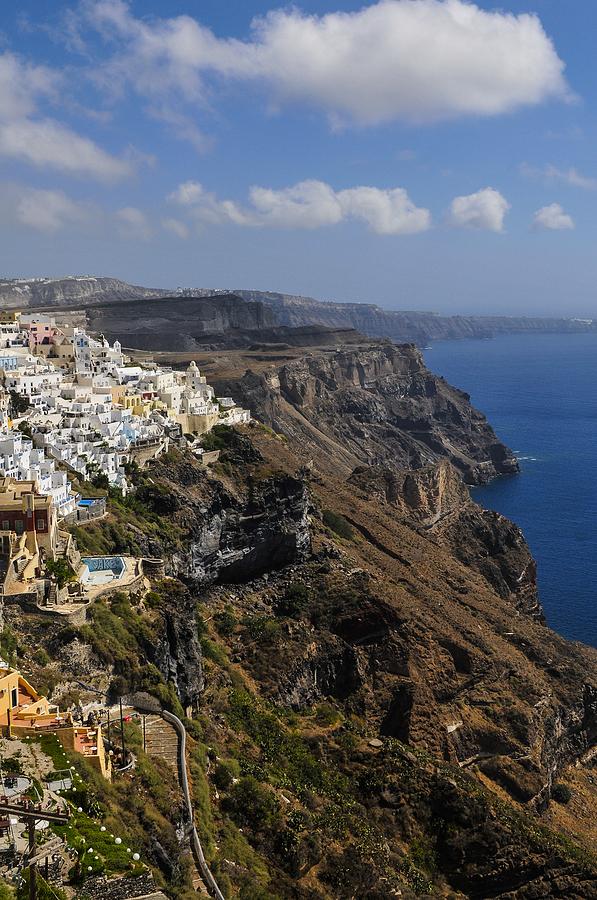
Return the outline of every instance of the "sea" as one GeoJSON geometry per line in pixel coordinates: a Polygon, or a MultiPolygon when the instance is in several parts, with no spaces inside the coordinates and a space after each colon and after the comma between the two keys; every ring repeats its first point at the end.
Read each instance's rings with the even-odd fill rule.
{"type": "Polygon", "coordinates": [[[441,341],[423,351],[429,369],[470,394],[473,404],[485,413],[499,437],[514,451],[522,466],[520,475],[499,478],[489,485],[473,489],[474,500],[505,515],[521,527],[537,562],[540,598],[550,627],[564,636],[597,647],[597,333],[500,336],[491,340],[441,341]]]}

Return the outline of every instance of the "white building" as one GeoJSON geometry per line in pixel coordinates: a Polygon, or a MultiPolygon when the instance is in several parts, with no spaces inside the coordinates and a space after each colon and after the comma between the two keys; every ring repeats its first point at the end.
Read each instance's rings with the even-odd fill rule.
{"type": "Polygon", "coordinates": [[[51,496],[58,515],[61,518],[74,512],[76,504],[76,496],[72,490],[66,473],[56,470],[53,460],[47,458],[43,449],[35,448],[32,442],[19,431],[5,429],[0,432],[0,475],[11,477],[19,481],[35,481],[40,494],[51,496]]]}
{"type": "Polygon", "coordinates": [[[91,337],[82,329],[75,329],[73,337],[75,356],[75,373],[82,375],[115,375],[118,369],[124,366],[125,359],[119,342],[115,341],[112,347],[105,338],[97,340],[91,337]]]}

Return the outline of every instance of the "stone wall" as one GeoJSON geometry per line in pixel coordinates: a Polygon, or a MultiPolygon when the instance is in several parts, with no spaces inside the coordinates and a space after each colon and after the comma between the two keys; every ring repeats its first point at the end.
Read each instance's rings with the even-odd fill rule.
{"type": "Polygon", "coordinates": [[[68,524],[76,524],[96,519],[102,516],[106,513],[106,498],[99,498],[91,507],[85,507],[77,506],[74,512],[64,518],[62,521],[68,524]]]}
{"type": "Polygon", "coordinates": [[[160,896],[166,898],[162,893],[158,892],[152,875],[148,873],[137,877],[128,877],[113,879],[103,876],[88,879],[82,889],[76,896],[77,900],[134,900],[134,898],[146,898],[150,897],[154,900],[159,900],[160,896]]]}

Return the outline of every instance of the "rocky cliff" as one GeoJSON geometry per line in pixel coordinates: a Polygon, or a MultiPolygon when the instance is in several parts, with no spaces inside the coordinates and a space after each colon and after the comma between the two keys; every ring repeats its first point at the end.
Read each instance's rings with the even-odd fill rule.
{"type": "Polygon", "coordinates": [[[446,460],[415,471],[402,472],[378,467],[358,467],[347,481],[363,496],[395,509],[403,522],[412,526],[450,552],[455,558],[481,574],[500,597],[509,600],[516,609],[543,622],[544,618],[538,596],[535,564],[521,530],[513,523],[500,514],[484,509],[472,501],[470,494],[454,467],[446,460]]]}
{"type": "Polygon", "coordinates": [[[89,327],[95,332],[102,332],[112,340],[117,338],[127,347],[155,350],[192,350],[211,336],[247,331],[252,333],[271,327],[275,321],[275,314],[270,308],[258,302],[246,302],[235,296],[222,294],[215,297],[190,298],[174,297],[165,297],[147,302],[143,300],[106,305],[98,305],[84,309],[89,327]]]}
{"type": "Polygon", "coordinates": [[[61,278],[0,279],[0,304],[1,308],[54,307],[62,308],[84,304],[99,302],[107,303],[117,301],[127,301],[135,299],[163,296],[163,290],[147,288],[129,284],[114,278],[90,276],[70,276],[61,278]]]}
{"type": "MultiPolygon", "coordinates": [[[[117,591],[91,605],[77,624],[7,608],[6,625],[19,666],[65,701],[89,685],[113,696],[144,690],[186,719],[194,803],[211,868],[228,896],[302,900],[438,896],[454,898],[585,898],[595,896],[597,868],[594,824],[597,808],[592,762],[597,738],[597,653],[556,636],[543,622],[531,555],[517,526],[473,504],[461,476],[477,481],[516,470],[511,456],[467,397],[427,371],[416,348],[370,341],[338,350],[319,349],[249,373],[228,387],[249,403],[262,422],[237,430],[218,428],[204,442],[222,455],[210,470],[177,449],[132,475],[136,490],[126,498],[110,497],[107,517],[74,529],[82,553],[161,557],[168,574],[128,597],[117,591]]],[[[176,854],[177,803],[163,801],[160,820],[146,806],[162,785],[144,761],[130,776],[129,815],[141,822],[139,844],[173,900],[188,898],[176,854]],[[171,835],[165,856],[161,834],[171,835]]],[[[105,788],[104,802],[118,809],[128,783],[105,788]]]]}
{"type": "Polygon", "coordinates": [[[306,297],[268,292],[238,290],[234,292],[247,300],[258,301],[271,305],[276,311],[278,324],[294,327],[307,324],[319,324],[334,328],[349,327],[371,337],[385,337],[397,342],[413,342],[423,346],[432,341],[471,338],[490,338],[501,334],[522,333],[561,333],[593,330],[597,326],[591,321],[573,319],[537,317],[477,316],[445,316],[429,312],[386,309],[372,303],[348,303],[332,301],[321,301],[306,297]]]}
{"type": "Polygon", "coordinates": [[[338,464],[350,470],[362,462],[402,469],[418,469],[442,458],[449,458],[470,484],[484,483],[499,474],[510,474],[518,471],[518,465],[511,451],[500,442],[482,414],[472,407],[468,395],[453,388],[426,368],[420,352],[412,345],[395,346],[388,343],[371,343],[358,347],[315,353],[258,374],[250,371],[237,383],[219,383],[220,390],[232,393],[252,409],[257,417],[278,432],[293,438],[308,453],[330,452],[338,464]]]}
{"type": "MultiPolygon", "coordinates": [[[[445,316],[423,311],[385,309],[373,303],[322,301],[303,296],[252,290],[219,291],[196,289],[189,298],[177,293],[168,299],[173,308],[184,299],[197,301],[183,308],[191,315],[178,329],[162,319],[159,309],[145,321],[148,308],[143,305],[129,306],[122,316],[108,314],[104,323],[101,313],[95,312],[96,327],[117,336],[122,333],[130,335],[130,345],[144,349],[192,349],[196,346],[192,340],[185,342],[189,335],[223,334],[228,330],[274,327],[298,328],[317,325],[337,330],[353,329],[367,336],[387,338],[397,342],[413,342],[422,347],[430,341],[469,338],[487,338],[509,333],[561,333],[593,330],[597,326],[591,321],[568,318],[485,316],[445,316]],[[263,320],[256,324],[251,311],[244,316],[238,313],[232,323],[227,322],[231,294],[246,302],[254,309],[254,303],[268,308],[263,320]],[[152,333],[154,344],[147,336],[152,333]]],[[[89,276],[71,276],[63,278],[0,279],[0,306],[7,308],[39,307],[78,310],[117,303],[127,304],[138,299],[163,299],[173,292],[131,285],[114,278],[89,276]]]]}
{"type": "MultiPolygon", "coordinates": [[[[452,467],[444,461],[412,471],[362,466],[352,473],[327,449],[312,454],[307,468],[302,431],[277,436],[257,424],[242,430],[215,433],[222,457],[212,471],[175,450],[135,477],[137,492],[125,501],[111,500],[109,517],[76,530],[82,549],[164,557],[169,577],[128,600],[117,594],[90,607],[85,625],[73,627],[8,610],[9,627],[18,632],[24,666],[41,680],[35,647],[46,646],[61,680],[55,695],[80,690],[82,681],[116,694],[148,690],[168,707],[180,701],[188,708],[193,781],[201,826],[213,871],[231,896],[272,896],[284,898],[419,897],[590,897],[597,868],[590,854],[592,813],[588,763],[597,732],[596,658],[588,649],[565,642],[542,625],[529,598],[533,583],[530,557],[519,532],[503,520],[486,521],[452,467]],[[550,797],[555,780],[570,784],[573,818],[562,819],[550,797]]],[[[400,362],[360,361],[377,378],[410,377],[416,356],[409,348],[400,362]]],[[[145,851],[158,870],[171,871],[174,861],[157,850],[154,829],[145,851]]],[[[362,371],[340,366],[360,387],[362,371]]],[[[137,789],[145,799],[148,790],[142,769],[137,789]]],[[[182,898],[169,880],[167,891],[182,898]]]]}

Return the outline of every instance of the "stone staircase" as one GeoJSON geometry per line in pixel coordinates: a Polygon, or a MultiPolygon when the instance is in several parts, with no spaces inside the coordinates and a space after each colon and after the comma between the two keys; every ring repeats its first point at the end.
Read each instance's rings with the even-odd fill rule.
{"type": "Polygon", "coordinates": [[[176,772],[178,771],[177,757],[178,753],[178,737],[173,727],[160,716],[156,715],[147,715],[145,719],[146,751],[148,755],[163,760],[176,772]]]}

